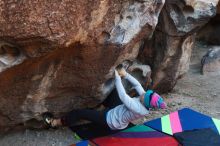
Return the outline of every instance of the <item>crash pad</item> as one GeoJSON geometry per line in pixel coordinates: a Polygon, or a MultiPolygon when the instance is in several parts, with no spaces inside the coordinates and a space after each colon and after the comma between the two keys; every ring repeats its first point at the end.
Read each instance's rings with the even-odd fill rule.
{"type": "Polygon", "coordinates": [[[133,127],[132,127],[117,133],[112,135],[98,138],[92,139],[91,141],[96,144],[100,146],[178,146],[178,142],[172,137],[157,131],[147,126],[143,125],[138,125],[133,127]]]}
{"type": "Polygon", "coordinates": [[[170,114],[154,120],[150,121],[144,123],[144,125],[148,126],[158,131],[160,131],[170,135],[172,135],[175,133],[181,132],[189,130],[200,129],[210,128],[212,129],[219,134],[220,134],[220,120],[216,119],[198,112],[188,108],[185,108],[178,111],[174,112],[170,114]]]}

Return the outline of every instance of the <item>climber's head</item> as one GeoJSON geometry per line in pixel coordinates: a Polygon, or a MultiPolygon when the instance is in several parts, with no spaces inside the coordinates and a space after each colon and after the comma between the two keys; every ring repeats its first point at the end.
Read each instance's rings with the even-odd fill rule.
{"type": "Polygon", "coordinates": [[[166,108],[166,104],[161,96],[159,95],[155,92],[151,90],[147,90],[145,94],[143,95],[144,97],[143,101],[145,106],[148,108],[159,108],[164,109],[166,108]]]}

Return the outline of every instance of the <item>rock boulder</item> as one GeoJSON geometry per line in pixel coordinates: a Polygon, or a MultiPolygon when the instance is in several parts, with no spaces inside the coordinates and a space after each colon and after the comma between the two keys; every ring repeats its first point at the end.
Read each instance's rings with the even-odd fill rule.
{"type": "Polygon", "coordinates": [[[204,26],[204,28],[203,28],[198,32],[197,39],[201,41],[204,41],[211,45],[220,45],[220,36],[219,38],[220,30],[220,3],[218,3],[217,10],[217,15],[210,20],[209,23],[204,26]]]}
{"type": "Polygon", "coordinates": [[[179,1],[167,0],[162,10],[160,15],[158,24],[154,33],[151,39],[147,41],[143,50],[139,55],[139,59],[146,64],[151,64],[152,68],[152,78],[153,82],[152,84],[152,88],[162,92],[166,92],[172,90],[176,83],[178,78],[180,78],[188,71],[191,54],[191,52],[194,46],[195,34],[199,29],[207,23],[209,19],[215,16],[216,12],[216,6],[219,1],[213,0],[208,1],[198,0],[185,0],[179,1]]]}
{"type": "Polygon", "coordinates": [[[220,73],[220,48],[219,46],[215,46],[207,52],[202,59],[201,63],[202,65],[202,74],[205,75],[217,75],[215,74],[219,75],[220,73]]]}
{"type": "Polygon", "coordinates": [[[126,60],[133,61],[137,56],[143,40],[152,34],[157,24],[159,15],[165,1],[163,0],[142,1],[126,0],[121,1],[113,0],[47,0],[31,1],[33,0],[0,0],[0,7],[0,72],[0,129],[9,128],[33,119],[41,120],[41,113],[48,111],[52,112],[56,115],[60,115],[73,109],[80,108],[93,107],[103,101],[112,88],[112,82],[114,67],[126,60]]]}

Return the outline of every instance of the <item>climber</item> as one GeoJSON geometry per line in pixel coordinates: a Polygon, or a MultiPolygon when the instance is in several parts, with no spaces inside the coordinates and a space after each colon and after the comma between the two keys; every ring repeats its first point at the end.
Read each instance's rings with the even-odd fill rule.
{"type": "Polygon", "coordinates": [[[47,114],[49,113],[43,115],[44,121],[51,127],[66,126],[70,127],[74,125],[77,121],[82,120],[87,120],[100,125],[101,126],[108,129],[109,130],[117,130],[126,128],[129,124],[132,121],[145,116],[149,113],[149,109],[152,108],[159,108],[163,109],[166,108],[166,105],[162,98],[158,94],[151,90],[147,90],[146,93],[143,88],[139,82],[133,77],[128,73],[127,73],[123,67],[119,67],[121,68],[116,68],[115,73],[115,85],[120,99],[122,103],[113,108],[104,110],[102,111],[98,111],[90,109],[86,109],[74,110],[68,113],[64,116],[60,118],[54,118],[51,114],[47,114]],[[126,92],[123,86],[121,81],[121,77],[124,78],[130,82],[136,90],[139,95],[139,97],[131,98],[126,92]]]}

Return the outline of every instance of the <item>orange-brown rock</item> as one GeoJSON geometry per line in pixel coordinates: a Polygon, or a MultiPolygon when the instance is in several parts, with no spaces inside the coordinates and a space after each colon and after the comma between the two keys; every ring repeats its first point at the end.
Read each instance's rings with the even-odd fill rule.
{"type": "Polygon", "coordinates": [[[40,120],[42,113],[48,111],[52,112],[56,115],[60,115],[72,109],[79,108],[92,107],[100,103],[108,94],[112,88],[112,82],[114,67],[125,60],[133,61],[136,57],[143,40],[149,37],[153,32],[157,24],[160,12],[164,4],[164,0],[141,1],[127,0],[118,1],[114,0],[47,0],[31,1],[33,0],[0,0],[0,7],[0,72],[0,129],[13,126],[32,119],[36,119],[40,120]]]}

